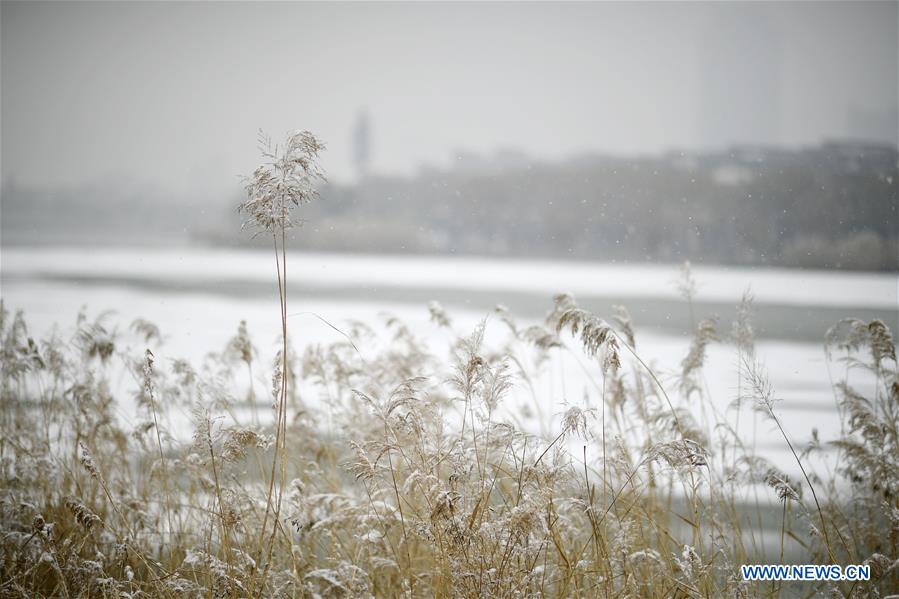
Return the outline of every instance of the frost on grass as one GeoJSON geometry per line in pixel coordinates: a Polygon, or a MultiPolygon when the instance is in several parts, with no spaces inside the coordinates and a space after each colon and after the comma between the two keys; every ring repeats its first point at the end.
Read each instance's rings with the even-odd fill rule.
{"type": "MultiPolygon", "coordinates": [[[[804,476],[788,475],[786,465],[769,463],[715,410],[701,382],[707,348],[722,339],[714,322],[700,317],[688,354],[659,373],[637,357],[637,324],[619,307],[608,321],[561,294],[544,322],[518,323],[508,309],[498,306],[493,321],[457,335],[450,312],[435,302],[426,308],[448,346],[431,348],[400,320],[386,314],[380,323],[347,323],[347,338],[269,356],[259,351],[245,322],[224,348],[213,348],[202,365],[155,357],[170,354],[158,329],[144,321],[120,329],[109,316],[78,319],[72,338],[33,339],[22,314],[0,316],[2,411],[0,415],[0,596],[127,597],[538,597],[725,597],[778,596],[781,587],[740,581],[739,564],[777,560],[780,547],[764,546],[758,519],[804,563],[870,563],[876,580],[862,585],[836,583],[804,589],[846,597],[874,596],[899,586],[899,387],[892,334],[881,321],[842,321],[826,337],[829,361],[874,378],[868,393],[853,385],[856,375],[833,386],[844,421],[840,439],[814,439],[794,453],[804,476]],[[592,380],[575,398],[543,396],[532,381],[553,372],[562,355],[576,354],[592,380]],[[256,397],[249,381],[271,379],[273,401],[286,410],[278,446],[272,417],[244,416],[234,398],[256,397]],[[816,471],[808,456],[833,449],[841,453],[837,472],[816,471]],[[137,419],[122,418],[120,392],[137,398],[137,419]],[[191,418],[193,438],[180,440],[167,423],[191,418]],[[541,420],[542,435],[521,426],[522,413],[541,420]],[[276,488],[282,509],[268,510],[270,488],[276,488]],[[284,376],[295,392],[283,395],[284,376]],[[697,420],[697,404],[711,415],[697,420]]],[[[298,133],[254,177],[249,210],[261,227],[281,217],[271,177],[293,172],[290,184],[303,189],[315,175],[316,141],[298,133]]],[[[778,427],[778,398],[753,347],[751,296],[746,295],[727,339],[735,353],[734,388],[778,427]]],[[[697,285],[685,274],[684,295],[689,301],[697,285]]],[[[805,431],[781,431],[784,445],[805,431]]]]}

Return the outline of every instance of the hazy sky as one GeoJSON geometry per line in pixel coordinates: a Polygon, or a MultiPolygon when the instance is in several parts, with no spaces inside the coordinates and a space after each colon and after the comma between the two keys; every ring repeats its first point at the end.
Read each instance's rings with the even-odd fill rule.
{"type": "Polygon", "coordinates": [[[256,162],[255,132],[260,127],[277,136],[292,128],[309,128],[330,143],[324,164],[334,179],[352,178],[351,131],[356,113],[366,107],[372,119],[373,171],[412,172],[422,163],[447,164],[455,148],[484,152],[511,147],[549,160],[587,151],[630,153],[717,146],[739,141],[799,145],[847,135],[897,140],[897,2],[853,3],[469,3],[20,3],[2,2],[2,174],[20,184],[72,185],[112,176],[172,189],[220,192],[235,186],[234,175],[251,171],[256,162]]]}

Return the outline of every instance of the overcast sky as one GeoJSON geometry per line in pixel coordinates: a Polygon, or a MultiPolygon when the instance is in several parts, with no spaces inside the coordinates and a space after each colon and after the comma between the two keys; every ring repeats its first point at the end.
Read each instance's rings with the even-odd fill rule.
{"type": "Polygon", "coordinates": [[[2,175],[20,185],[67,186],[115,176],[165,188],[219,193],[235,185],[234,175],[251,171],[256,162],[256,130],[261,127],[277,137],[292,128],[312,129],[329,143],[324,165],[335,180],[353,177],[351,132],[358,110],[367,108],[372,120],[372,170],[410,174],[423,163],[446,165],[457,148],[484,153],[511,147],[548,160],[588,151],[640,153],[748,142],[801,145],[846,135],[897,141],[897,3],[680,3],[481,4],[293,3],[2,3],[2,175]]]}

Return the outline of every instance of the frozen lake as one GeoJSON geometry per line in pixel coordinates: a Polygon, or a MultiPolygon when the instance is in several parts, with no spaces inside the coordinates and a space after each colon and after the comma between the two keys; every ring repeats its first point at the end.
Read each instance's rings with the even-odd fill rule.
{"type": "MultiPolygon", "coordinates": [[[[690,313],[676,291],[677,265],[619,265],[540,261],[505,261],[462,258],[297,254],[288,256],[291,323],[293,345],[340,340],[338,333],[308,313],[313,312],[339,326],[352,319],[375,323],[384,311],[400,316],[424,341],[446,347],[452,335],[429,321],[428,301],[440,300],[453,318],[454,332],[467,333],[498,304],[505,304],[522,323],[539,321],[550,308],[553,294],[572,292],[583,306],[607,318],[614,303],[628,306],[636,325],[639,353],[659,370],[666,385],[676,386],[672,379],[689,347],[690,313]]],[[[124,330],[133,318],[143,317],[159,325],[166,339],[164,355],[198,360],[208,351],[221,349],[244,319],[261,351],[273,353],[279,325],[273,255],[255,250],[94,248],[16,248],[2,249],[2,297],[9,310],[24,309],[32,334],[40,335],[56,324],[70,333],[79,310],[85,305],[91,317],[108,308],[116,312],[110,320],[124,330]]],[[[756,299],[757,354],[769,372],[785,427],[802,446],[816,427],[825,441],[833,438],[839,430],[822,344],[826,328],[843,317],[880,318],[897,331],[899,279],[895,274],[850,273],[717,267],[692,269],[698,287],[693,318],[720,315],[719,332],[726,334],[743,291],[750,287],[756,299]]],[[[579,400],[588,384],[582,369],[562,359],[537,382],[543,414],[559,413],[563,399],[579,400]]],[[[713,344],[705,368],[706,382],[716,408],[723,414],[736,396],[736,351],[732,344],[713,344]]],[[[752,432],[753,415],[746,409],[740,434],[748,441],[755,434],[760,452],[776,459],[784,456],[785,447],[767,423],[759,421],[752,432]]],[[[489,320],[487,337],[503,334],[501,322],[489,320]]]]}

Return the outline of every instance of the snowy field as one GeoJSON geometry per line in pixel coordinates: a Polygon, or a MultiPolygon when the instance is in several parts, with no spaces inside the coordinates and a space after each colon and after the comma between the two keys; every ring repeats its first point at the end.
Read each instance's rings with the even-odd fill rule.
{"type": "MultiPolygon", "coordinates": [[[[676,284],[679,269],[670,265],[637,265],[472,258],[411,257],[304,253],[289,256],[289,266],[296,279],[309,286],[331,288],[362,287],[412,289],[448,289],[494,293],[497,297],[507,292],[541,294],[565,291],[580,296],[620,296],[649,299],[678,299],[676,284]]],[[[265,251],[193,248],[155,249],[98,247],[94,248],[3,248],[2,270],[4,279],[21,276],[103,278],[187,285],[239,282],[272,283],[273,256],[265,251]]],[[[745,288],[750,287],[758,303],[784,305],[897,310],[898,277],[891,274],[726,267],[693,267],[693,274],[699,284],[699,301],[737,304],[745,288]]]]}
{"type": "MultiPolygon", "coordinates": [[[[674,376],[689,347],[689,310],[677,294],[678,267],[483,260],[470,258],[396,257],[299,254],[288,257],[290,285],[290,335],[295,346],[341,340],[338,333],[309,313],[315,313],[340,327],[351,319],[375,324],[385,312],[398,316],[438,353],[447,349],[453,335],[429,321],[428,300],[441,300],[452,317],[454,333],[465,334],[488,316],[487,343],[503,339],[505,327],[492,313],[494,304],[507,304],[522,323],[537,322],[551,306],[551,296],[558,291],[572,292],[583,305],[607,317],[603,310],[613,302],[630,306],[636,325],[638,350],[674,391],[674,376]]],[[[165,347],[153,350],[160,356],[199,361],[207,351],[221,350],[243,319],[265,357],[274,353],[279,324],[273,258],[268,252],[182,248],[175,250],[98,248],[4,249],[2,255],[2,297],[8,310],[24,310],[33,335],[41,335],[57,324],[64,338],[71,334],[78,311],[85,307],[90,318],[107,309],[115,311],[108,320],[124,332],[134,317],[156,322],[165,337],[165,347]]],[[[822,342],[826,326],[843,317],[882,318],[896,331],[898,277],[888,274],[810,272],[778,269],[693,268],[698,290],[693,310],[696,319],[718,312],[722,336],[730,330],[727,309],[738,303],[745,288],[752,288],[759,317],[758,357],[767,369],[787,431],[803,446],[816,427],[822,440],[836,438],[839,428],[829,376],[842,377],[841,365],[826,366],[822,342]]],[[[563,410],[563,401],[578,401],[593,383],[588,378],[591,365],[573,355],[553,361],[537,382],[538,410],[544,421],[530,424],[536,431],[547,429],[549,417],[563,410]]],[[[736,415],[730,405],[737,395],[736,350],[730,343],[713,345],[704,372],[714,408],[734,423],[736,415]]],[[[786,457],[783,441],[745,405],[739,429],[745,441],[756,442],[760,452],[775,459],[786,457]]],[[[122,419],[130,420],[129,406],[122,406],[122,419]]],[[[256,384],[265,389],[268,385],[262,373],[256,384]]],[[[523,389],[510,403],[524,402],[523,389]]]]}

